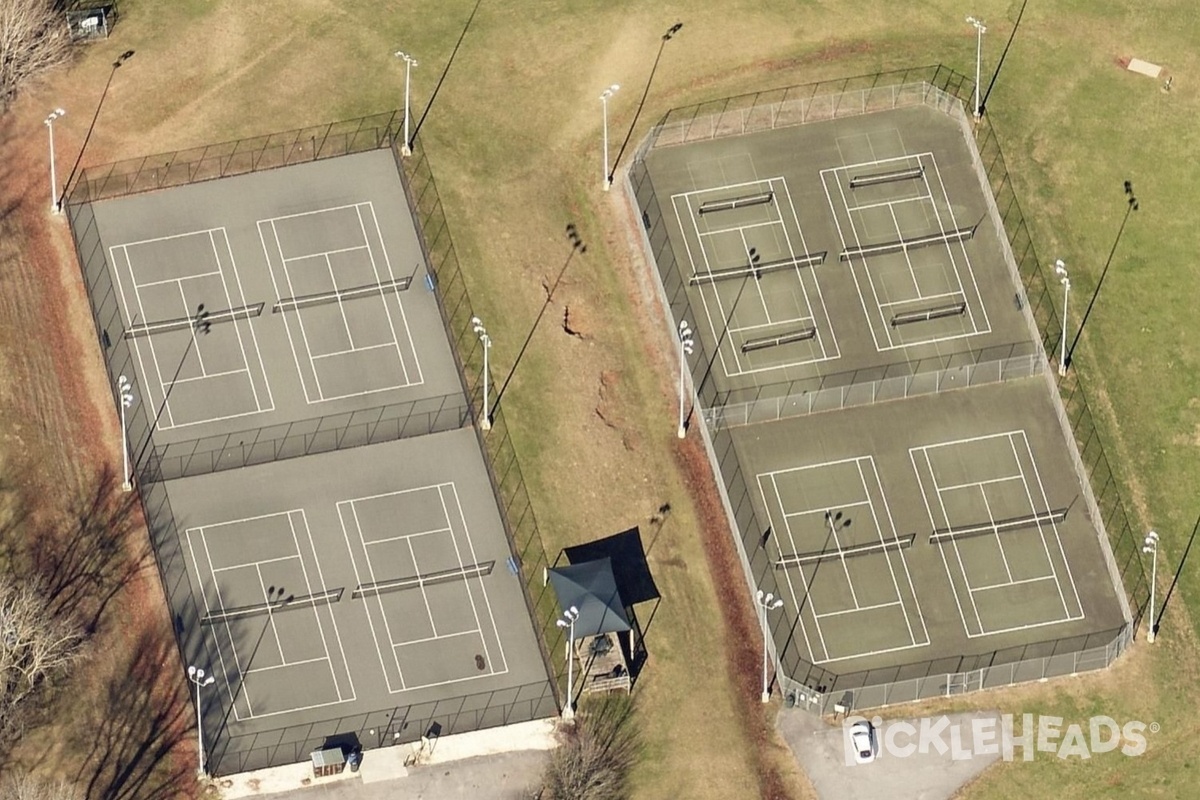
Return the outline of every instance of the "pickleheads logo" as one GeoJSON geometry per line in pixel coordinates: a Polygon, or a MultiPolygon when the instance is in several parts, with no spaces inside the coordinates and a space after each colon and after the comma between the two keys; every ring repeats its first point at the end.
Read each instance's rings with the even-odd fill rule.
{"type": "Polygon", "coordinates": [[[1006,761],[1033,761],[1037,753],[1052,754],[1058,758],[1088,760],[1094,755],[1115,752],[1131,758],[1145,754],[1148,745],[1147,734],[1158,733],[1159,725],[1133,720],[1122,723],[1106,715],[1094,716],[1084,722],[1066,724],[1063,717],[1028,714],[1017,716],[1005,714],[999,716],[956,721],[944,716],[908,720],[884,721],[879,717],[848,716],[842,726],[845,764],[849,765],[866,763],[878,756],[903,758],[919,754],[949,755],[954,760],[966,760],[979,756],[1000,756],[1006,761]]]}

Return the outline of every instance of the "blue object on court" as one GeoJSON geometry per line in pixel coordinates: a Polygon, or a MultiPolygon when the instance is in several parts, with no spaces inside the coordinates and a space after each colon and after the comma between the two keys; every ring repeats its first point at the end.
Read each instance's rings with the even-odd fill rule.
{"type": "Polygon", "coordinates": [[[433,292],[435,288],[435,284],[433,275],[429,273],[426,273],[425,278],[425,285],[428,291],[433,292]]]}
{"type": "Polygon", "coordinates": [[[507,565],[509,570],[511,574],[515,576],[519,574],[519,570],[517,562],[514,556],[510,555],[507,560],[507,565]]]}

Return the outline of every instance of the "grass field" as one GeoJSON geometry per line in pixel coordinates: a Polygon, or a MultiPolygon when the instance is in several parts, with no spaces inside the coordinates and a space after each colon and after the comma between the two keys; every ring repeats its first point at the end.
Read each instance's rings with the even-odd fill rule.
{"type": "MultiPolygon", "coordinates": [[[[679,19],[686,27],[667,46],[631,148],[667,107],[753,90],[938,61],[971,73],[975,33],[961,19],[968,11],[987,20],[985,77],[1004,44],[1020,4],[988,0],[970,8],[941,0],[922,4],[761,2],[648,4],[587,2],[482,3],[420,135],[432,161],[474,301],[494,340],[494,373],[504,380],[569,246],[561,231],[574,221],[589,249],[576,260],[512,379],[503,403],[549,550],[642,523],[666,502],[672,509],[649,557],[665,598],[648,639],[651,663],[639,690],[647,753],[634,778],[638,797],[742,797],[749,786],[786,786],[794,797],[807,790],[769,734],[770,717],[754,704],[756,676],[739,668],[756,649],[748,591],[741,609],[721,609],[742,591],[740,573],[710,570],[714,528],[695,501],[694,441],[680,449],[675,439],[667,336],[648,314],[620,194],[600,192],[600,90],[615,81],[623,86],[610,105],[613,153],[630,123],[664,29],[679,19]],[[578,337],[565,335],[559,323],[567,309],[578,337]]],[[[1075,360],[1095,398],[1109,410],[1106,445],[1140,516],[1164,535],[1162,572],[1170,574],[1200,506],[1178,490],[1200,480],[1200,345],[1189,335],[1200,276],[1189,257],[1200,249],[1200,232],[1189,213],[1200,167],[1195,163],[1199,18],[1190,2],[1058,2],[1031,3],[989,105],[1042,259],[1064,258],[1073,272],[1072,325],[1078,322],[1125,210],[1121,181],[1132,180],[1142,208],[1130,221],[1075,360]],[[1131,55],[1166,64],[1177,79],[1169,95],[1152,80],[1117,69],[1116,58],[1131,55]]],[[[89,48],[77,66],[25,101],[9,121],[41,137],[40,114],[59,104],[71,114],[57,127],[61,163],[74,160],[114,56],[129,48],[137,53],[116,75],[84,160],[90,164],[392,109],[402,102],[403,70],[391,51],[402,47],[421,61],[413,76],[414,110],[423,110],[472,7],[472,2],[414,2],[385,16],[367,0],[253,3],[142,0],[127,4],[112,40],[89,48]]],[[[1057,796],[1188,796],[1198,724],[1181,699],[1200,690],[1196,620],[1184,610],[1200,608],[1200,583],[1194,567],[1182,582],[1154,651],[1140,643],[1112,672],[967,701],[1076,718],[1099,713],[1158,722],[1162,729],[1139,760],[1108,754],[1082,764],[1050,758],[995,768],[966,792],[966,797],[1057,796]]],[[[43,151],[28,145],[30,202],[42,203],[43,151]]],[[[72,275],[61,222],[54,221],[64,275],[72,275]]],[[[5,345],[37,348],[13,335],[5,345]]]]}

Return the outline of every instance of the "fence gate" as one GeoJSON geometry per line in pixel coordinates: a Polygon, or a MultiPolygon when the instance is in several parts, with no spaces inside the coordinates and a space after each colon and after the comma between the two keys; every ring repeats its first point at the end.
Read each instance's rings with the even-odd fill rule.
{"type": "Polygon", "coordinates": [[[983,669],[959,673],[947,674],[946,695],[949,696],[977,691],[983,688],[983,669]]]}

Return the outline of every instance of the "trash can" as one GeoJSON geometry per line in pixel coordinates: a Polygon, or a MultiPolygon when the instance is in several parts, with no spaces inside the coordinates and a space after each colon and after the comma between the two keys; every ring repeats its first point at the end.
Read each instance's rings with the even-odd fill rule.
{"type": "Polygon", "coordinates": [[[355,750],[348,755],[347,760],[351,772],[357,772],[359,769],[361,761],[361,751],[355,750]]]}

